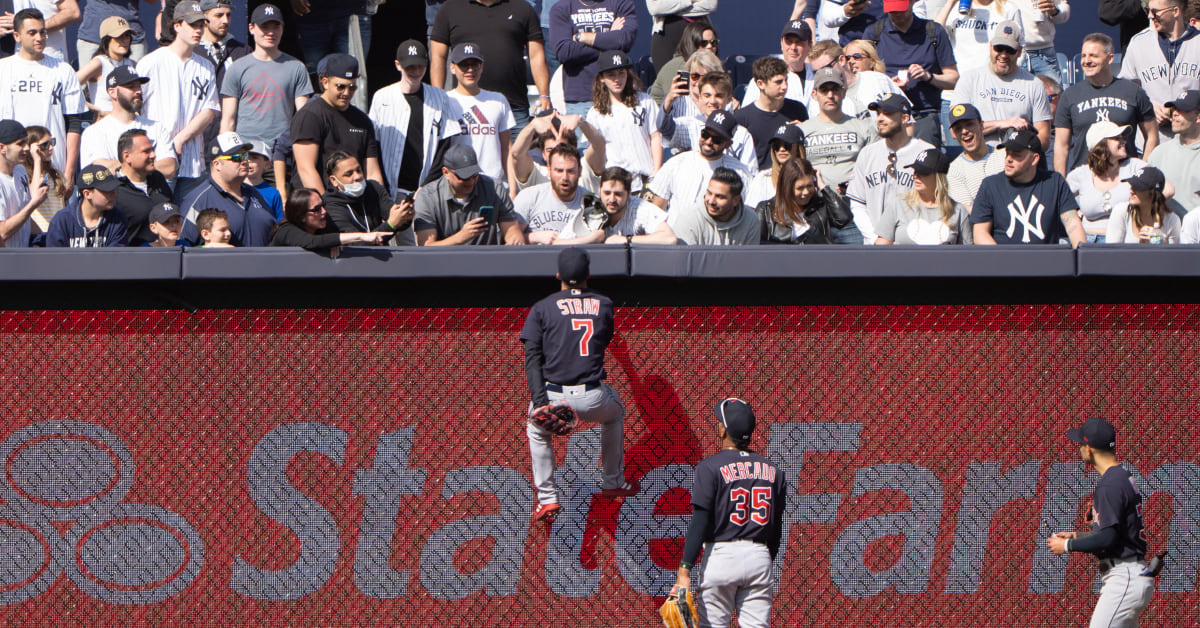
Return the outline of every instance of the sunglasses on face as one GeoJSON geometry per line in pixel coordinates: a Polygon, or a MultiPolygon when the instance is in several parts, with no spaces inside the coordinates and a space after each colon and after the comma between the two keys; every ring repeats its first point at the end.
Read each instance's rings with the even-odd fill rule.
{"type": "Polygon", "coordinates": [[[715,48],[719,46],[719,39],[705,39],[701,41],[703,47],[708,47],[715,48]]]}
{"type": "Polygon", "coordinates": [[[847,58],[855,60],[863,60],[868,58],[867,54],[861,53],[856,53],[852,54],[845,55],[847,58]]]}
{"type": "Polygon", "coordinates": [[[702,130],[700,135],[702,139],[706,140],[711,141],[718,144],[723,142],[726,140],[724,138],[717,135],[706,129],[702,130]]]}
{"type": "Polygon", "coordinates": [[[992,49],[998,54],[1002,54],[1012,56],[1016,54],[1016,50],[1012,48],[1005,46],[996,46],[992,49]]]}
{"type": "Polygon", "coordinates": [[[307,213],[312,213],[317,214],[322,213],[326,211],[326,207],[323,203],[316,206],[308,209],[307,208],[307,213]]]}
{"type": "Polygon", "coordinates": [[[346,84],[334,84],[333,86],[336,91],[340,93],[346,91],[353,92],[357,91],[358,87],[357,83],[350,83],[346,84]]]}
{"type": "Polygon", "coordinates": [[[230,161],[239,163],[248,160],[248,153],[238,153],[236,154],[228,155],[224,155],[217,157],[217,161],[218,160],[230,161]]]}
{"type": "Polygon", "coordinates": [[[1170,11],[1179,7],[1174,6],[1170,6],[1165,8],[1156,10],[1152,9],[1147,9],[1146,14],[1152,20],[1156,21],[1160,21],[1163,15],[1169,11],[1170,11]]]}
{"type": "Polygon", "coordinates": [[[41,149],[46,150],[52,148],[56,145],[55,139],[51,138],[41,142],[34,145],[41,149]]]}

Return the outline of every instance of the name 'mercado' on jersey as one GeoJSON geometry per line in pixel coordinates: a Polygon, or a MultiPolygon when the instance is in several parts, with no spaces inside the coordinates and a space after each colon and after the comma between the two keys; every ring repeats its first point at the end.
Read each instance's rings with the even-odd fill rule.
{"type": "Polygon", "coordinates": [[[520,336],[523,342],[540,339],[544,356],[543,375],[546,381],[562,385],[575,385],[598,382],[606,377],[604,369],[604,354],[613,334],[613,305],[610,298],[585,288],[564,290],[540,300],[531,308],[520,336]]]}
{"type": "Polygon", "coordinates": [[[708,509],[712,517],[710,532],[703,542],[721,542],[747,540],[761,543],[772,549],[772,555],[778,546],[782,527],[782,514],[786,507],[786,482],[784,472],[758,453],[742,450],[724,449],[718,453],[701,461],[696,467],[694,484],[691,493],[693,507],[708,509]]]}

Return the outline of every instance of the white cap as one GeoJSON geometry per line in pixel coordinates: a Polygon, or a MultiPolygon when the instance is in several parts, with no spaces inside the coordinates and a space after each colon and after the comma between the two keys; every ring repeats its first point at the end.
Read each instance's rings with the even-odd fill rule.
{"type": "Polygon", "coordinates": [[[1086,143],[1089,151],[1103,140],[1121,136],[1130,128],[1128,125],[1120,126],[1108,121],[1100,121],[1091,125],[1086,134],[1086,143]]]}

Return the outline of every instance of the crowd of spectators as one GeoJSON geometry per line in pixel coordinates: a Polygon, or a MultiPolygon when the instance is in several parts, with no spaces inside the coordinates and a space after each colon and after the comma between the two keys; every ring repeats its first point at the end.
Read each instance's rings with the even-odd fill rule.
{"type": "Polygon", "coordinates": [[[1121,21],[1121,42],[1095,32],[1079,43],[1079,79],[1065,85],[1054,38],[1073,10],[1067,0],[796,0],[791,15],[763,16],[762,37],[778,40],[779,54],[754,59],[743,85],[721,60],[717,0],[646,0],[652,28],[639,30],[635,0],[543,0],[541,15],[525,0],[429,0],[429,39],[403,41],[394,55],[399,80],[363,98],[359,58],[369,45],[374,3],[293,0],[286,8],[299,18],[302,60],[282,52],[284,8],[262,3],[249,15],[248,43],[231,35],[232,0],[165,2],[158,49],[148,52],[135,0],[89,0],[82,16],[75,1],[17,2],[14,13],[0,14],[0,38],[13,44],[0,69],[0,242],[4,247],[197,246],[299,246],[333,256],[342,245],[387,246],[570,244],[917,244],[1200,243],[1200,147],[1200,0],[1100,2],[1101,19],[1121,21]],[[654,81],[629,55],[640,36],[651,44],[654,81]],[[80,19],[77,65],[68,63],[65,27],[80,19]]]}

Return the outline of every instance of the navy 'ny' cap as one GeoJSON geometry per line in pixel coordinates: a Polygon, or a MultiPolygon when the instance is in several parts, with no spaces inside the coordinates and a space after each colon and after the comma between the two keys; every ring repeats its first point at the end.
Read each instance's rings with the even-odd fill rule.
{"type": "Polygon", "coordinates": [[[911,113],[911,104],[903,95],[891,93],[884,96],[877,101],[873,102],[868,105],[868,110],[889,113],[911,113]]]}
{"type": "Polygon", "coordinates": [[[714,409],[714,413],[734,441],[740,443],[749,443],[756,425],[756,420],[751,406],[746,402],[736,398],[727,398],[718,403],[714,409]]]}
{"type": "Polygon", "coordinates": [[[1165,103],[1163,106],[1178,109],[1181,111],[1195,111],[1200,110],[1200,90],[1187,90],[1179,95],[1177,99],[1165,103]]]}
{"type": "Polygon", "coordinates": [[[1105,419],[1098,417],[1087,418],[1082,427],[1069,430],[1066,435],[1068,439],[1078,444],[1108,450],[1114,450],[1116,446],[1116,439],[1115,428],[1105,419]]]}

